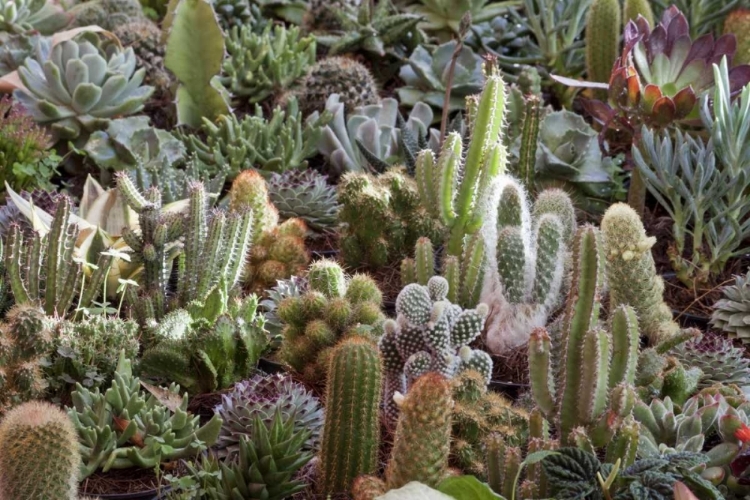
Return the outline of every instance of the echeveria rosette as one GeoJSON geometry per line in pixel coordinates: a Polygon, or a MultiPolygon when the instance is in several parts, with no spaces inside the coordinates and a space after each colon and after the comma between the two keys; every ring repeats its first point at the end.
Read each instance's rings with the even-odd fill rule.
{"type": "Polygon", "coordinates": [[[53,132],[61,139],[76,139],[83,133],[105,128],[112,118],[133,114],[142,110],[146,101],[154,91],[153,87],[141,85],[146,74],[144,68],[136,69],[136,58],[132,48],[113,53],[107,60],[92,43],[69,40],[56,45],[52,50],[49,59],[43,62],[28,58],[18,70],[20,78],[25,87],[14,90],[14,98],[21,102],[38,123],[50,124],[53,132]]]}

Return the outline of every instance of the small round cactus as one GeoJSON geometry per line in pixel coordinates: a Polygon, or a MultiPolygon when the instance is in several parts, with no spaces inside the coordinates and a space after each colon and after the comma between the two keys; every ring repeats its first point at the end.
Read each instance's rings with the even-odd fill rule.
{"type": "Polygon", "coordinates": [[[352,59],[344,57],[330,57],[318,61],[305,78],[300,89],[296,93],[303,116],[307,116],[316,111],[321,112],[325,109],[326,101],[331,94],[339,94],[347,112],[351,112],[357,107],[375,104],[379,101],[379,94],[376,82],[368,69],[360,63],[352,59]]]}
{"type": "Polygon", "coordinates": [[[329,298],[339,297],[343,297],[346,291],[346,280],[344,272],[340,265],[331,260],[325,259],[313,263],[309,268],[307,277],[309,286],[311,290],[317,291],[329,298]]]}

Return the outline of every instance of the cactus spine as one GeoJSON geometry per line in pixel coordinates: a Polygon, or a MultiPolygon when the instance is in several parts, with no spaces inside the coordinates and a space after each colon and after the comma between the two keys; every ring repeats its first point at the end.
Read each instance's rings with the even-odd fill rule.
{"type": "Polygon", "coordinates": [[[77,488],[81,460],[78,437],[72,422],[63,411],[48,403],[33,401],[21,405],[8,412],[0,425],[0,498],[6,499],[43,500],[77,500],[77,488]]]}
{"type": "MultiPolygon", "coordinates": [[[[389,489],[399,488],[412,481],[418,481],[435,488],[446,475],[450,450],[451,426],[451,416],[453,403],[449,380],[437,373],[428,373],[416,381],[401,405],[401,414],[397,426],[394,445],[386,473],[386,482],[389,489]]],[[[404,397],[396,394],[399,399],[404,397]]]]}
{"type": "Polygon", "coordinates": [[[454,132],[446,137],[437,160],[431,150],[423,150],[418,156],[416,164],[416,178],[422,203],[434,217],[439,218],[446,226],[450,234],[446,250],[448,254],[458,257],[462,254],[465,236],[477,232],[481,226],[482,216],[479,206],[486,188],[492,179],[506,169],[506,151],[502,143],[502,129],[506,106],[505,85],[497,69],[490,65],[486,70],[488,74],[486,85],[480,96],[476,110],[472,115],[472,137],[464,156],[461,134],[454,132]]]}
{"type": "Polygon", "coordinates": [[[360,475],[373,474],[376,470],[379,445],[379,408],[381,397],[382,372],[380,356],[375,345],[369,341],[358,337],[353,337],[345,340],[335,347],[330,360],[328,380],[326,387],[327,411],[320,453],[321,465],[320,488],[323,493],[338,493],[350,491],[353,481],[360,475]]]}
{"type": "Polygon", "coordinates": [[[618,56],[621,27],[622,25],[619,0],[594,0],[589,10],[586,28],[586,67],[589,80],[596,82],[608,82],[614,63],[618,56]]]}
{"type": "Polygon", "coordinates": [[[599,315],[599,298],[603,281],[603,271],[598,231],[592,226],[584,226],[579,230],[574,243],[573,280],[570,293],[566,302],[560,341],[553,352],[549,335],[543,327],[533,330],[529,344],[529,367],[532,392],[539,408],[548,419],[556,422],[562,446],[591,442],[591,447],[602,447],[609,443],[618,427],[631,412],[635,401],[634,383],[638,349],[639,335],[635,311],[630,306],[619,306],[613,311],[608,332],[597,326],[599,315]],[[559,372],[556,377],[553,370],[556,365],[559,372]]]}
{"type": "Polygon", "coordinates": [[[627,25],[628,22],[637,20],[638,16],[644,17],[649,24],[650,27],[655,27],[654,20],[654,14],[650,4],[650,0],[625,0],[623,8],[623,26],[627,25]]]}

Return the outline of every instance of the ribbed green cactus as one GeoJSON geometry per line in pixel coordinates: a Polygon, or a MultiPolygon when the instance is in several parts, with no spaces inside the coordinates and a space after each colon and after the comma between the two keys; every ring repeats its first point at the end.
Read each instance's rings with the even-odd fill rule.
{"type": "Polygon", "coordinates": [[[449,380],[437,373],[428,373],[415,381],[406,397],[395,395],[400,401],[401,414],[397,425],[391,457],[386,470],[386,482],[389,489],[399,488],[412,481],[417,481],[435,488],[446,475],[450,450],[451,428],[451,415],[453,403],[449,380]]]}
{"type": "Polygon", "coordinates": [[[512,494],[514,483],[522,461],[522,454],[520,448],[506,446],[505,442],[501,436],[497,435],[489,436],[486,444],[487,456],[488,483],[493,491],[507,498],[512,498],[512,494]]]}
{"type": "Polygon", "coordinates": [[[101,287],[112,263],[112,257],[99,253],[95,271],[84,270],[82,264],[73,260],[76,243],[79,234],[75,225],[69,223],[71,203],[67,197],[61,197],[48,233],[44,235],[37,231],[30,237],[25,237],[22,232],[20,226],[13,226],[7,241],[7,252],[5,256],[5,265],[13,296],[16,304],[34,304],[41,303],[46,314],[51,315],[66,316],[77,294],[81,293],[78,302],[81,307],[88,307],[101,291],[101,287]],[[81,291],[81,285],[85,273],[92,273],[85,278],[86,287],[81,291]]]}
{"type": "Polygon", "coordinates": [[[54,350],[53,320],[37,307],[31,305],[17,304],[7,313],[5,321],[0,324],[0,413],[20,403],[42,397],[48,384],[42,372],[46,357],[54,350]]]}
{"type": "Polygon", "coordinates": [[[526,191],[517,181],[508,176],[502,175],[494,182],[488,204],[488,214],[482,232],[488,249],[492,249],[485,258],[484,285],[481,300],[489,305],[492,313],[488,320],[486,339],[487,346],[493,352],[499,354],[525,343],[532,329],[546,325],[548,316],[560,306],[565,266],[568,250],[568,239],[575,229],[574,208],[570,199],[562,190],[548,190],[541,193],[533,208],[533,216],[528,204],[526,191]]]}
{"type": "Polygon", "coordinates": [[[485,386],[489,382],[492,370],[492,360],[486,352],[469,348],[469,344],[481,334],[487,312],[487,305],[481,304],[474,309],[464,309],[447,301],[448,283],[443,277],[433,276],[425,287],[416,283],[407,285],[399,294],[396,300],[397,320],[386,320],[383,327],[386,333],[381,337],[379,346],[383,357],[386,376],[385,395],[386,415],[392,422],[398,416],[398,409],[393,403],[393,395],[397,392],[404,393],[413,382],[425,373],[435,371],[450,379],[462,371],[471,369],[480,372],[485,386]]]}
{"type": "Polygon", "coordinates": [[[320,457],[321,465],[319,488],[323,494],[350,492],[353,482],[358,476],[374,473],[377,469],[380,430],[379,423],[379,407],[381,399],[382,370],[380,357],[376,345],[365,339],[353,337],[345,340],[335,347],[330,357],[329,376],[326,386],[326,418],[323,431],[320,457]]]}
{"type": "Polygon", "coordinates": [[[78,438],[72,422],[64,412],[49,403],[33,401],[25,403],[8,412],[0,424],[0,498],[22,500],[77,500],[78,480],[81,461],[78,438]]]}
{"type": "Polygon", "coordinates": [[[589,81],[608,83],[614,63],[619,54],[620,35],[622,26],[620,4],[619,0],[594,0],[589,8],[586,26],[586,68],[589,81]]]}
{"type": "Polygon", "coordinates": [[[601,226],[604,253],[606,257],[607,280],[610,288],[610,302],[613,307],[624,304],[632,306],[638,315],[640,327],[652,344],[675,335],[679,332],[679,325],[673,321],[670,308],[663,300],[664,283],[656,271],[651,249],[656,241],[655,237],[647,237],[641,219],[631,207],[623,203],[618,203],[609,208],[602,219],[601,226]]]}
{"type": "Polygon", "coordinates": [[[533,193],[535,190],[535,178],[536,156],[541,114],[542,104],[540,96],[532,94],[525,97],[525,109],[521,139],[518,165],[516,170],[523,185],[526,189],[533,193]]]}
{"type": "Polygon", "coordinates": [[[497,69],[489,64],[487,81],[471,120],[472,132],[468,148],[464,153],[461,136],[457,131],[447,135],[437,160],[431,150],[423,150],[417,158],[416,178],[422,205],[446,226],[449,234],[446,250],[449,255],[462,257],[465,236],[476,233],[482,225],[482,214],[479,206],[485,191],[492,180],[506,169],[506,152],[502,140],[502,130],[505,113],[505,85],[497,69]]]}
{"type": "Polygon", "coordinates": [[[573,281],[564,312],[561,337],[553,350],[549,335],[543,327],[532,332],[529,344],[529,367],[531,388],[537,405],[548,419],[556,423],[562,445],[589,443],[594,447],[603,447],[609,443],[623,420],[631,413],[636,397],[634,385],[639,341],[638,323],[634,309],[628,306],[617,306],[611,314],[609,332],[598,327],[600,296],[604,272],[597,228],[585,226],[579,229],[574,245],[573,281]]]}
{"type": "MultiPolygon", "coordinates": [[[[652,28],[655,27],[654,18],[654,14],[652,9],[650,0],[625,0],[623,8],[623,17],[622,15],[623,26],[627,24],[630,21],[636,21],[639,16],[643,16],[652,28]]],[[[735,63],[743,64],[744,63],[738,62],[735,57],[735,63]]]]}

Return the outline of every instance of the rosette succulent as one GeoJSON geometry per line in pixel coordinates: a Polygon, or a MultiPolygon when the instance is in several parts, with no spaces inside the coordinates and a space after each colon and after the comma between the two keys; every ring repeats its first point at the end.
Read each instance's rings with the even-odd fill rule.
{"type": "Polygon", "coordinates": [[[711,318],[711,322],[713,326],[723,331],[731,338],[736,338],[741,340],[745,344],[750,343],[750,274],[735,277],[735,282],[731,285],[724,287],[723,292],[723,296],[714,306],[714,310],[711,318]]]}
{"type": "Polygon", "coordinates": [[[64,11],[56,2],[45,0],[8,0],[0,4],[0,31],[6,31],[16,33],[23,33],[29,31],[37,31],[45,35],[51,35],[61,30],[71,22],[72,16],[64,11]]]}
{"type": "Polygon", "coordinates": [[[142,85],[145,75],[145,69],[136,69],[136,56],[131,48],[113,53],[108,59],[91,43],[68,40],[57,45],[52,49],[49,60],[42,62],[28,57],[19,71],[19,76],[25,87],[14,90],[14,97],[23,104],[37,122],[51,125],[52,131],[61,138],[72,139],[78,138],[82,133],[104,128],[113,117],[133,114],[143,109],[145,102],[154,91],[153,87],[142,85]]]}
{"type": "Polygon", "coordinates": [[[308,169],[304,170],[289,170],[281,174],[273,173],[268,181],[269,197],[281,216],[286,219],[295,217],[304,220],[310,229],[321,232],[331,228],[336,225],[339,206],[337,202],[335,188],[327,183],[327,177],[313,170],[308,169]]]}

